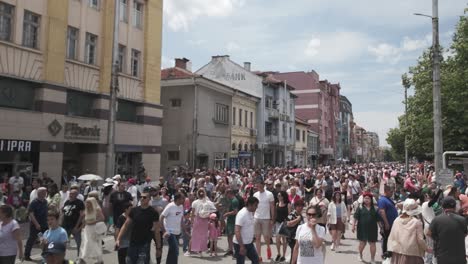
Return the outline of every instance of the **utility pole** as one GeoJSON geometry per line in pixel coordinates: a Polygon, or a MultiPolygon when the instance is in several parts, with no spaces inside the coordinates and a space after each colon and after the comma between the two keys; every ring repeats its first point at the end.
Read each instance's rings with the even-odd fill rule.
{"type": "Polygon", "coordinates": [[[106,177],[110,178],[113,177],[114,172],[115,168],[115,128],[117,108],[117,94],[119,89],[118,86],[118,68],[119,64],[118,60],[119,22],[119,12],[120,0],[114,0],[114,15],[113,38],[112,60],[111,83],[110,91],[109,114],[107,134],[107,141],[106,165],[105,169],[106,177]]]}
{"type": "Polygon", "coordinates": [[[432,17],[433,39],[433,111],[434,133],[434,161],[436,177],[439,177],[440,171],[442,168],[443,140],[442,135],[442,129],[441,106],[441,90],[440,75],[439,34],[438,11],[438,0],[432,0],[432,17]]]}
{"type": "Polygon", "coordinates": [[[405,145],[405,170],[407,174],[409,170],[408,149],[408,120],[407,109],[408,111],[407,104],[407,96],[408,84],[403,81],[404,88],[405,104],[405,145]]]}

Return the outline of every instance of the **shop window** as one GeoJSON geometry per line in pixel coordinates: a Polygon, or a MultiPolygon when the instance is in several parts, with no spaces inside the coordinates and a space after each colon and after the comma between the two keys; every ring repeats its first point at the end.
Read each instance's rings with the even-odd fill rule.
{"type": "Polygon", "coordinates": [[[0,107],[5,107],[22,109],[33,110],[34,108],[34,104],[35,90],[36,84],[30,82],[0,77],[0,107]]]}
{"type": "Polygon", "coordinates": [[[135,122],[137,121],[137,104],[129,101],[124,100],[119,100],[118,102],[118,106],[117,115],[116,117],[118,121],[135,122]]]}
{"type": "Polygon", "coordinates": [[[178,161],[179,159],[179,151],[169,151],[167,152],[168,154],[168,160],[171,161],[178,161]]]}
{"type": "Polygon", "coordinates": [[[38,15],[29,11],[25,10],[24,14],[23,27],[23,37],[22,42],[23,46],[35,49],[39,49],[39,35],[40,19],[40,15],[38,15]]]}
{"type": "Polygon", "coordinates": [[[67,115],[76,116],[90,117],[94,117],[93,113],[94,103],[94,97],[90,94],[88,94],[80,92],[71,91],[67,91],[67,115]]]}
{"type": "Polygon", "coordinates": [[[7,41],[11,41],[12,39],[12,32],[14,13],[14,7],[5,3],[1,2],[0,3],[0,40],[7,41]]]}

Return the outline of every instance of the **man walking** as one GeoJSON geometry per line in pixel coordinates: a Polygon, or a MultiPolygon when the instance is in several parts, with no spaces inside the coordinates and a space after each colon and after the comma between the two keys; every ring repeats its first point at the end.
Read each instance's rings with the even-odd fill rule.
{"type": "Polygon", "coordinates": [[[141,195],[140,200],[140,206],[133,208],[130,212],[125,222],[120,231],[116,241],[116,247],[119,248],[121,239],[130,227],[132,227],[132,231],[130,237],[130,244],[127,253],[127,264],[134,264],[142,262],[146,264],[150,264],[150,247],[152,238],[155,238],[157,248],[162,248],[162,243],[160,235],[159,214],[149,204],[151,196],[148,192],[144,191],[141,195]]]}
{"type": "MultiPolygon", "coordinates": [[[[179,248],[178,237],[181,233],[181,223],[183,215],[183,204],[185,200],[185,196],[181,192],[177,192],[174,196],[174,201],[168,204],[161,214],[160,220],[163,224],[163,236],[168,242],[168,247],[169,245],[166,261],[167,264],[178,264],[179,248]]],[[[162,243],[159,249],[156,245],[156,251],[162,250],[162,243]]]]}
{"type": "Polygon", "coordinates": [[[48,210],[46,196],[48,190],[44,187],[39,187],[37,193],[37,198],[31,202],[28,209],[30,222],[30,230],[28,239],[25,246],[25,250],[24,259],[28,261],[32,261],[31,257],[30,259],[32,247],[38,237],[38,234],[48,229],[47,218],[48,210]]]}
{"type": "Polygon", "coordinates": [[[235,220],[235,229],[234,246],[236,261],[237,264],[245,264],[245,257],[247,257],[251,260],[252,264],[256,264],[260,263],[256,248],[253,244],[254,232],[254,221],[254,212],[256,211],[259,204],[259,200],[255,197],[249,197],[246,204],[246,207],[242,208],[238,213],[235,220]]]}
{"type": "Polygon", "coordinates": [[[258,204],[258,208],[255,212],[254,219],[255,217],[255,223],[256,249],[258,250],[260,262],[262,261],[261,252],[261,236],[263,235],[265,243],[267,244],[267,258],[271,260],[271,250],[270,246],[271,240],[271,233],[274,222],[275,216],[275,207],[273,194],[265,189],[264,182],[258,177],[256,181],[257,192],[253,196],[257,198],[259,202],[258,204]]]}
{"type": "Polygon", "coordinates": [[[468,234],[467,229],[467,223],[465,218],[455,213],[456,203],[455,199],[451,197],[445,197],[442,202],[443,213],[435,217],[431,223],[427,235],[434,239],[435,245],[434,252],[437,259],[437,263],[444,264],[466,264],[465,243],[465,236],[468,234]]]}
{"type": "Polygon", "coordinates": [[[112,209],[114,223],[116,222],[120,215],[122,215],[124,211],[124,206],[129,202],[133,203],[133,199],[131,194],[125,190],[125,183],[121,182],[117,182],[117,191],[112,193],[110,197],[110,206],[112,209]]]}
{"type": "Polygon", "coordinates": [[[227,220],[226,227],[226,232],[228,244],[228,250],[225,254],[225,256],[233,255],[233,239],[234,235],[236,214],[238,213],[239,207],[239,203],[236,197],[235,196],[235,191],[230,189],[226,191],[227,197],[229,199],[230,203],[228,210],[229,211],[224,214],[224,216],[227,220]]]}
{"type": "Polygon", "coordinates": [[[79,257],[79,253],[81,242],[81,237],[82,221],[84,217],[84,202],[78,199],[78,195],[79,191],[77,185],[70,188],[68,200],[64,204],[62,211],[62,226],[66,231],[69,237],[73,234],[77,247],[77,253],[79,257]]]}
{"type": "Polygon", "coordinates": [[[391,186],[385,185],[384,188],[384,195],[380,197],[378,203],[379,213],[383,221],[384,225],[383,233],[382,235],[383,239],[382,246],[382,251],[383,253],[382,258],[385,259],[391,256],[391,252],[387,252],[387,244],[390,233],[394,220],[398,217],[398,213],[396,209],[395,204],[392,199],[394,191],[391,186]]]}

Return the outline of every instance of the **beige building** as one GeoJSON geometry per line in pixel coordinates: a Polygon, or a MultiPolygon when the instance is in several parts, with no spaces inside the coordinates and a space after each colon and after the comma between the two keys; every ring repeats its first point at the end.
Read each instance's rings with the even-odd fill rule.
{"type": "Polygon", "coordinates": [[[257,114],[257,104],[259,103],[260,99],[239,91],[235,91],[232,100],[231,144],[230,167],[236,168],[243,167],[250,167],[255,165],[254,154],[255,150],[258,149],[256,140],[257,136],[256,118],[257,114]]]}
{"type": "Polygon", "coordinates": [[[308,129],[309,125],[307,122],[296,117],[295,120],[295,129],[296,127],[295,136],[295,157],[294,164],[297,166],[304,167],[308,165],[307,162],[308,157],[307,152],[308,143],[307,145],[308,135],[308,129]]]}
{"type": "MultiPolygon", "coordinates": [[[[112,59],[114,1],[106,0],[0,0],[0,174],[14,175],[20,173],[26,176],[46,172],[58,183],[64,178],[88,172],[104,175],[107,138],[107,126],[112,59]]],[[[120,0],[119,44],[119,77],[118,108],[116,130],[116,172],[136,175],[144,165],[147,173],[154,178],[159,177],[161,136],[162,107],[160,103],[160,76],[162,17],[162,0],[120,0]]]]}

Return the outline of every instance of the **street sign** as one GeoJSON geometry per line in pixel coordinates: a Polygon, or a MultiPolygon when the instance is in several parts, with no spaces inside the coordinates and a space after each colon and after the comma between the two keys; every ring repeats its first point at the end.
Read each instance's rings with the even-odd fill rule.
{"type": "Polygon", "coordinates": [[[453,170],[449,169],[441,169],[440,168],[439,173],[437,176],[437,182],[440,183],[442,188],[445,189],[446,186],[449,185],[453,185],[454,181],[453,175],[453,170]]]}

